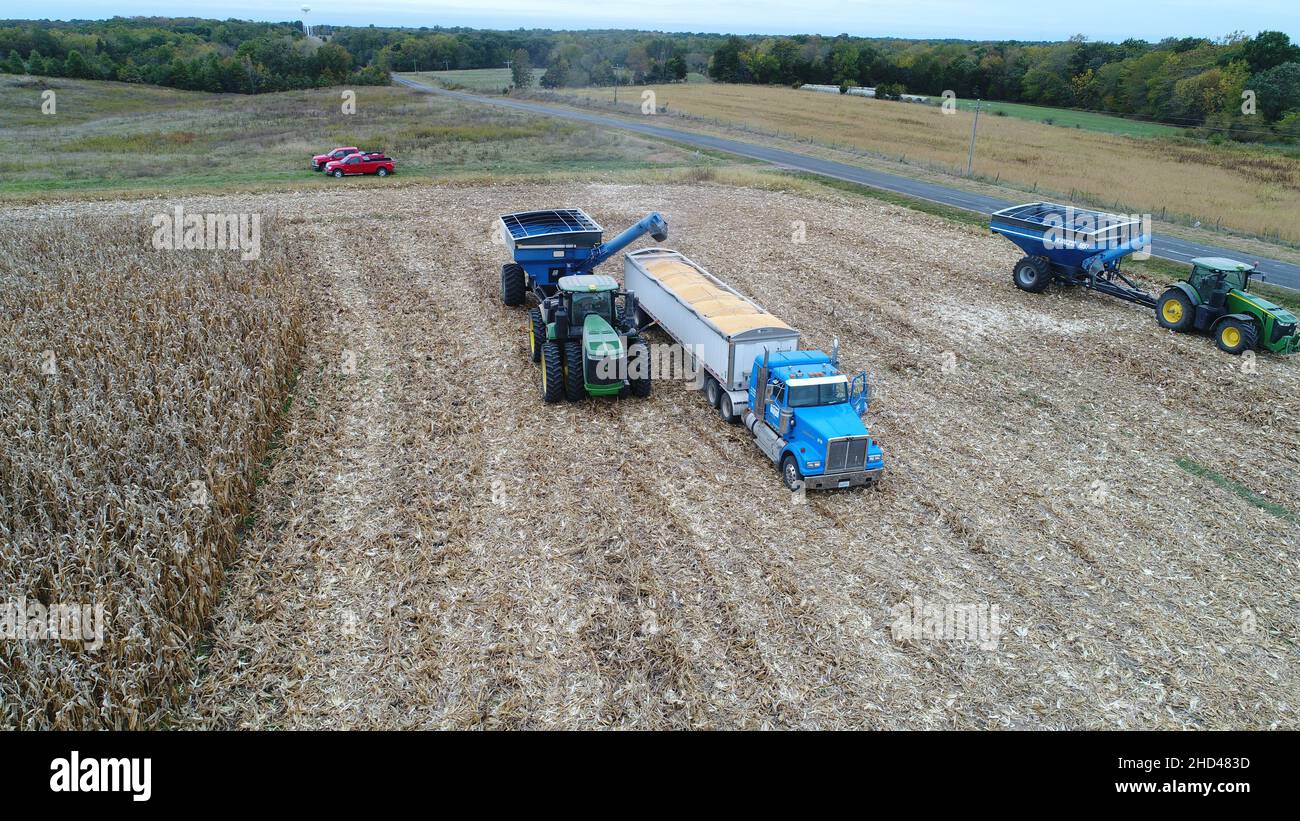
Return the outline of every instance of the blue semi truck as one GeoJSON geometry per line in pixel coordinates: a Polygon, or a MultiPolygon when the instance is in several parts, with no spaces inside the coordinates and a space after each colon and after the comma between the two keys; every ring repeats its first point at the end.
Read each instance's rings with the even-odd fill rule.
{"type": "Polygon", "coordinates": [[[624,287],[635,294],[635,326],[641,330],[657,325],[689,353],[696,367],[697,385],[726,422],[743,424],[792,490],[856,487],[873,483],[883,473],[883,454],[861,417],[867,412],[868,385],[865,373],[850,377],[838,368],[838,344],[831,353],[799,349],[800,333],[675,250],[650,248],[624,254],[624,287]]]}

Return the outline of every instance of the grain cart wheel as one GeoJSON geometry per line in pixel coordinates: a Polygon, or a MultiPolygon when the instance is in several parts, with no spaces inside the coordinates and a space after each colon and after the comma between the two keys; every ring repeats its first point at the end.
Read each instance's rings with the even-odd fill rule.
{"type": "Polygon", "coordinates": [[[639,398],[645,398],[650,396],[652,391],[652,379],[650,351],[647,345],[638,340],[628,344],[628,365],[630,389],[632,394],[639,398]]]}
{"type": "Polygon", "coordinates": [[[561,349],[555,342],[547,341],[541,345],[541,358],[543,363],[542,374],[542,382],[543,400],[547,403],[559,402],[564,397],[564,373],[561,349]]]}
{"type": "Polygon", "coordinates": [[[529,318],[530,322],[529,331],[530,352],[531,360],[536,363],[540,360],[542,344],[546,341],[546,329],[542,319],[540,309],[534,308],[529,311],[529,318]]]}
{"type": "Polygon", "coordinates": [[[1182,289],[1175,287],[1169,287],[1161,296],[1157,302],[1156,311],[1156,318],[1159,325],[1167,329],[1178,331],[1183,331],[1189,328],[1193,323],[1195,315],[1195,307],[1188,296],[1182,289]]]}
{"type": "Polygon", "coordinates": [[[566,343],[564,347],[565,355],[565,396],[570,401],[580,401],[586,397],[585,381],[583,369],[584,365],[582,343],[577,341],[571,341],[566,343]]]}
{"type": "Polygon", "coordinates": [[[730,394],[723,392],[720,402],[719,411],[722,418],[729,424],[738,424],[739,418],[735,412],[730,394]]]}
{"type": "Polygon", "coordinates": [[[1257,331],[1253,322],[1230,317],[1222,320],[1216,325],[1214,332],[1216,343],[1220,350],[1233,355],[1238,355],[1247,350],[1254,350],[1257,343],[1257,331]]]}
{"type": "Polygon", "coordinates": [[[501,283],[502,302],[508,306],[517,306],[523,304],[525,295],[524,269],[516,263],[509,263],[502,266],[501,283]]]}
{"type": "Polygon", "coordinates": [[[711,408],[719,408],[719,397],[721,393],[720,386],[712,376],[706,377],[705,392],[705,396],[711,408]]]}
{"type": "Polygon", "coordinates": [[[792,454],[786,454],[783,458],[781,464],[781,472],[783,480],[789,490],[797,492],[803,484],[803,477],[792,454]]]}
{"type": "Polygon", "coordinates": [[[1017,263],[1013,271],[1013,280],[1016,286],[1022,290],[1032,293],[1040,293],[1050,284],[1052,277],[1050,266],[1044,257],[1037,257],[1025,256],[1017,263]]]}

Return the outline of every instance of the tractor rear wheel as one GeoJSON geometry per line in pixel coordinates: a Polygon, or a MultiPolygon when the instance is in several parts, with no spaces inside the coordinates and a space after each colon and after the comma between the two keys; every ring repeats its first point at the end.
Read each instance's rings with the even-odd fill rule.
{"type": "Polygon", "coordinates": [[[1224,318],[1215,328],[1214,332],[1216,343],[1220,350],[1237,356],[1247,350],[1252,350],[1256,348],[1258,335],[1254,323],[1234,318],[1224,318]]]}
{"type": "Polygon", "coordinates": [[[1193,324],[1195,316],[1195,307],[1190,299],[1182,289],[1175,287],[1169,287],[1161,296],[1157,302],[1156,309],[1156,318],[1159,325],[1164,328],[1176,331],[1185,331],[1193,324]]]}
{"type": "Polygon", "coordinates": [[[1039,293],[1046,289],[1052,279],[1052,273],[1048,260],[1044,257],[1027,256],[1018,261],[1013,271],[1013,280],[1016,286],[1022,290],[1032,293],[1039,293]]]}
{"type": "Polygon", "coordinates": [[[565,396],[570,401],[580,401],[586,397],[585,380],[583,370],[583,356],[582,343],[577,341],[570,341],[565,344],[565,396]]]}
{"type": "Polygon", "coordinates": [[[516,263],[509,263],[502,266],[501,283],[502,302],[508,306],[517,306],[523,304],[525,295],[524,269],[516,263]]]}
{"type": "Polygon", "coordinates": [[[712,376],[706,377],[705,392],[706,399],[712,408],[718,408],[721,391],[720,386],[712,376]]]}
{"type": "Polygon", "coordinates": [[[561,351],[558,345],[551,341],[546,341],[541,346],[541,358],[543,363],[542,374],[542,382],[543,400],[547,403],[559,402],[564,397],[564,371],[561,351]]]}
{"type": "Polygon", "coordinates": [[[650,352],[648,346],[639,341],[629,342],[628,351],[628,371],[631,394],[639,398],[645,398],[650,396],[652,391],[652,378],[650,352]]]}
{"type": "Polygon", "coordinates": [[[529,311],[529,336],[531,360],[535,363],[540,360],[542,344],[546,341],[546,332],[539,308],[534,308],[529,311]]]}

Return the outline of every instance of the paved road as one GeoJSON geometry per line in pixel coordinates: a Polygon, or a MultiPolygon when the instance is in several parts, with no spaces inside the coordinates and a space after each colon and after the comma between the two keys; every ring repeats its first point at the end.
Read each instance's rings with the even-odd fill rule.
{"type": "MultiPolygon", "coordinates": [[[[394,76],[396,82],[413,89],[478,103],[484,103],[602,126],[622,129],[763,161],[780,167],[834,178],[966,210],[986,214],[1017,203],[989,196],[874,170],[808,156],[795,152],[663,126],[626,120],[598,114],[555,108],[539,103],[463,93],[430,86],[404,77],[394,76]]],[[[1184,263],[1195,257],[1218,256],[1243,259],[1241,252],[1170,237],[1157,236],[1152,243],[1153,256],[1184,263]]],[[[1269,283],[1300,290],[1300,265],[1266,258],[1246,257],[1245,261],[1258,262],[1269,283]]]]}

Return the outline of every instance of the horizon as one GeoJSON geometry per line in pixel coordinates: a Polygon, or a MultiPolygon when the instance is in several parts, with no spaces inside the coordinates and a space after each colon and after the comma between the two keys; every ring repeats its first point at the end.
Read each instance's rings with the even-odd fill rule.
{"type": "Polygon", "coordinates": [[[650,21],[641,5],[616,0],[595,10],[577,0],[551,2],[544,13],[518,0],[478,0],[424,9],[420,0],[383,0],[361,12],[335,0],[318,3],[285,3],[281,6],[209,3],[204,0],[181,0],[163,5],[145,0],[54,0],[41,6],[46,16],[11,20],[34,22],[100,21],[120,17],[192,18],[277,23],[304,22],[313,26],[407,29],[460,28],[501,32],[537,30],[587,32],[608,30],[707,35],[834,37],[841,34],[870,39],[1059,42],[1081,34],[1091,41],[1120,42],[1132,38],[1154,43],[1169,38],[1195,37],[1216,41],[1238,31],[1251,37],[1265,30],[1281,31],[1300,41],[1300,14],[1293,3],[1275,0],[1253,3],[1246,9],[1225,8],[1214,0],[1155,0],[1138,9],[1116,0],[1099,0],[1085,20],[1069,15],[1025,17],[1014,0],[986,0],[975,8],[958,0],[917,0],[905,8],[865,6],[840,0],[805,0],[799,5],[800,28],[786,24],[782,0],[724,0],[704,8],[687,0],[664,0],[650,21]],[[834,25],[808,24],[812,17],[836,21],[834,25]],[[653,25],[668,19],[675,21],[671,26],[653,25]],[[304,4],[312,7],[306,16],[300,10],[304,4]],[[730,21],[745,19],[744,29],[730,21]]]}

